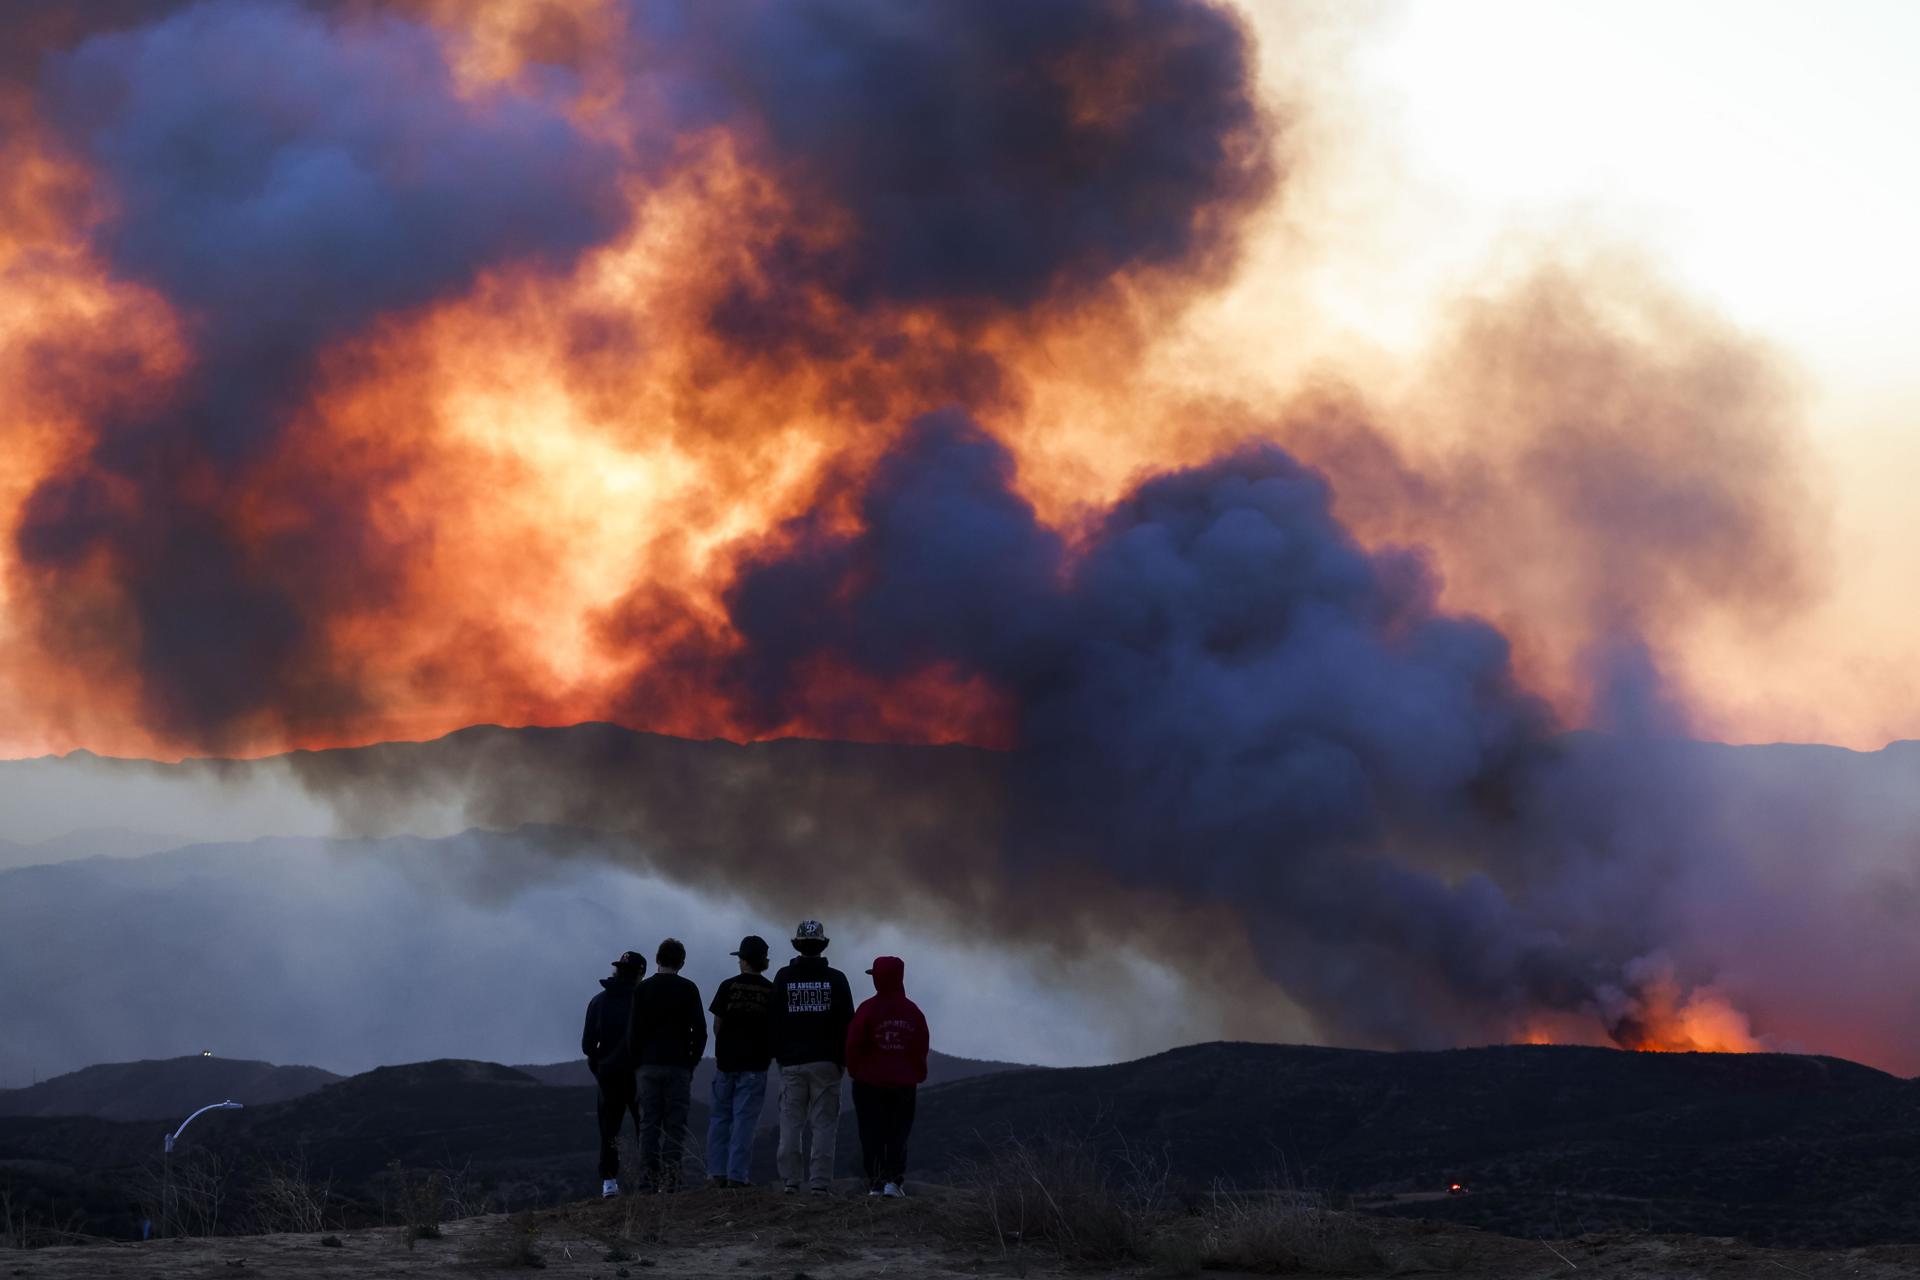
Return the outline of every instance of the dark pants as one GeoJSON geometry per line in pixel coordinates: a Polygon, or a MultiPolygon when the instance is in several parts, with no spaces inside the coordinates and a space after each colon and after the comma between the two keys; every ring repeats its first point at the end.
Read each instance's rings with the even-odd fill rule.
{"type": "Polygon", "coordinates": [[[864,1171],[872,1189],[879,1189],[886,1183],[904,1183],[907,1144],[915,1115],[917,1086],[892,1087],[866,1084],[856,1081],[851,1086],[863,1156],[864,1171]]]}
{"type": "Polygon", "coordinates": [[[618,1178],[618,1158],[617,1139],[625,1115],[633,1114],[637,1131],[639,1124],[635,1079],[631,1070],[608,1068],[598,1076],[597,1114],[600,1138],[599,1175],[602,1180],[618,1178]]]}
{"type": "Polygon", "coordinates": [[[658,1187],[673,1188],[681,1183],[690,1099],[691,1068],[670,1066],[642,1066],[638,1072],[641,1113],[641,1152],[642,1176],[658,1187]]]}

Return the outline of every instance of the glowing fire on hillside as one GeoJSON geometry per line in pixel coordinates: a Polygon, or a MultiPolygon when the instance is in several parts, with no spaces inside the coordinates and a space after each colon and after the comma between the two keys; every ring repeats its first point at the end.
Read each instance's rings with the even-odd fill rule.
{"type": "Polygon", "coordinates": [[[1765,1047],[1752,1031],[1749,1020],[1726,996],[1710,986],[1685,991],[1668,976],[1649,983],[1640,992],[1640,1008],[1612,1026],[1612,1036],[1625,1049],[1656,1052],[1723,1052],[1740,1053],[1764,1051],[1765,1047]]]}
{"type": "Polygon", "coordinates": [[[1768,1051],[1769,1046],[1753,1030],[1748,1016],[1723,992],[1710,985],[1685,988],[1664,965],[1639,966],[1645,974],[1631,993],[1611,1001],[1611,1010],[1599,1015],[1537,1013],[1528,1017],[1512,1042],[1531,1045],[1573,1044],[1610,1045],[1637,1052],[1747,1053],[1768,1051]]]}

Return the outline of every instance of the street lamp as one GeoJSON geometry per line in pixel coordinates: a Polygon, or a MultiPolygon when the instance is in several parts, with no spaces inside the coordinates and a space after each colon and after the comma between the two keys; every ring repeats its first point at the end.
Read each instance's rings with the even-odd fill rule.
{"type": "Polygon", "coordinates": [[[171,1154],[174,1149],[175,1143],[182,1132],[197,1118],[208,1111],[222,1109],[242,1109],[242,1105],[230,1099],[203,1107],[188,1116],[174,1132],[165,1136],[164,1145],[164,1154],[171,1154]]]}
{"type": "Polygon", "coordinates": [[[176,1141],[190,1124],[201,1115],[213,1110],[242,1109],[242,1104],[229,1099],[202,1107],[188,1116],[176,1130],[164,1136],[162,1201],[161,1206],[161,1232],[165,1235],[170,1215],[171,1197],[170,1157],[174,1150],[176,1141]]]}

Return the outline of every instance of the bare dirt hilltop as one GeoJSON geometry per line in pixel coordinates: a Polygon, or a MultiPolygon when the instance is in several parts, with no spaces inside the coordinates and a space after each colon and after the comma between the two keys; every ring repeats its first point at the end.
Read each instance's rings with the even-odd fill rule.
{"type": "Polygon", "coordinates": [[[473,1217],[420,1231],[398,1226],[325,1234],[291,1234],[0,1251],[0,1276],[37,1280],[77,1280],[119,1276],[157,1280],[252,1275],[297,1279],[496,1274],[526,1268],[552,1275],[613,1280],[659,1277],[722,1277],[733,1280],[864,1280],[871,1277],[1064,1277],[1288,1274],[1298,1276],[1457,1276],[1463,1280],[1547,1278],[1779,1280],[1790,1276],[1893,1280],[1920,1275],[1920,1246],[1902,1245],[1827,1251],[1765,1250],[1722,1239],[1613,1233],[1550,1241],[1522,1240],[1441,1223],[1360,1217],[1249,1200],[1124,1221],[1102,1217],[1100,1205],[1069,1207],[1061,1218],[1029,1218],[1023,1231],[1009,1206],[991,1204],[988,1192],[932,1188],[908,1201],[781,1195],[765,1191],[711,1191],[577,1203],[522,1214],[473,1217]]]}

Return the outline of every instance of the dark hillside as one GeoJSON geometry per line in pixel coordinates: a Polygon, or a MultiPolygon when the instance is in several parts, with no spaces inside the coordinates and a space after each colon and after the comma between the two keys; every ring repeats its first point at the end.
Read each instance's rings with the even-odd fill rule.
{"type": "MultiPolygon", "coordinates": [[[[1209,1043],[1104,1068],[1005,1070],[925,1090],[912,1143],[911,1177],[927,1182],[964,1178],[967,1166],[1015,1139],[1044,1142],[1052,1134],[1090,1141],[1109,1157],[1164,1161],[1173,1194],[1202,1197],[1221,1181],[1249,1189],[1292,1184],[1374,1212],[1445,1219],[1519,1235],[1561,1238],[1607,1227],[1741,1237],[1761,1244],[1830,1246],[1920,1239],[1920,1086],[1840,1059],[1778,1055],[1657,1055],[1571,1047],[1509,1047],[1424,1053],[1381,1053],[1289,1046],[1209,1043]],[[1441,1194],[1456,1179],[1473,1188],[1465,1198],[1441,1194]]],[[[590,1089],[543,1085],[523,1071],[483,1063],[444,1061],[370,1071],[289,1101],[209,1117],[188,1144],[241,1165],[298,1154],[364,1217],[378,1217],[392,1170],[462,1172],[469,1183],[514,1206],[576,1198],[593,1191],[593,1095],[590,1089]]],[[[0,1177],[104,1206],[101,1230],[123,1231],[130,1189],[158,1155],[159,1127],[88,1119],[0,1118],[0,1177]]],[[[853,1174],[859,1158],[850,1113],[842,1119],[841,1175],[853,1174]]],[[[763,1135],[755,1155],[760,1178],[770,1179],[773,1143],[763,1135]]],[[[703,1134],[706,1113],[696,1094],[690,1127],[703,1134]]]]}
{"type": "Polygon", "coordinates": [[[197,1056],[92,1066],[18,1089],[0,1090],[0,1116],[88,1116],[116,1120],[179,1120],[208,1103],[230,1098],[251,1107],[283,1101],[309,1093],[342,1077],[319,1068],[197,1056]]]}
{"type": "MultiPolygon", "coordinates": [[[[393,1176],[455,1175],[475,1192],[512,1205],[576,1198],[591,1190],[594,1100],[591,1090],[543,1086],[525,1074],[497,1064],[447,1060],[379,1069],[340,1081],[296,1099],[207,1117],[191,1128],[174,1157],[177,1163],[214,1156],[233,1174],[235,1200],[264,1165],[301,1159],[316,1181],[327,1181],[349,1220],[377,1220],[392,1195],[393,1176]]],[[[18,1199],[83,1206],[98,1233],[125,1236],[136,1229],[139,1212],[130,1206],[157,1178],[163,1126],[79,1117],[50,1119],[0,1118],[0,1187],[12,1186],[18,1199]]]]}
{"type": "Polygon", "coordinates": [[[982,1078],[953,1085],[929,1101],[914,1137],[920,1152],[947,1162],[977,1157],[1009,1135],[1097,1131],[1103,1145],[1164,1157],[1176,1179],[1197,1186],[1219,1178],[1244,1186],[1267,1185],[1279,1178],[1393,1212],[1439,1217],[1529,1235],[1623,1225],[1812,1243],[1870,1239],[1920,1239],[1920,1203],[1908,1191],[1920,1176],[1920,1086],[1841,1059],[1767,1054],[1639,1054],[1577,1047],[1519,1046],[1426,1053],[1384,1053],[1289,1046],[1214,1044],[1184,1048],[1125,1065],[982,1078]],[[1395,1198],[1439,1192],[1455,1179],[1470,1184],[1470,1196],[1432,1201],[1395,1198]]]}

